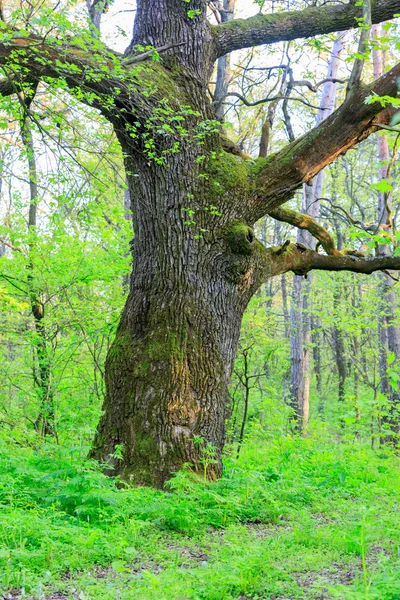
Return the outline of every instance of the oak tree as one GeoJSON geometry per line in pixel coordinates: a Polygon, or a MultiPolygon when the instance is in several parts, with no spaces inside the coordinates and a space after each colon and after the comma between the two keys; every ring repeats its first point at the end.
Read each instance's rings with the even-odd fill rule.
{"type": "MultiPolygon", "coordinates": [[[[210,479],[221,475],[221,453],[224,444],[227,391],[235,357],[242,316],[251,297],[267,279],[286,272],[304,275],[314,269],[368,273],[383,269],[400,269],[400,257],[360,257],[338,250],[331,235],[314,220],[282,207],[305,182],[391,119],[390,103],[378,99],[396,97],[400,63],[367,86],[354,79],[343,103],[332,115],[273,155],[246,163],[239,150],[222,136],[208,88],[215,62],[232,51],[355,28],[363,16],[363,8],[356,2],[311,6],[299,11],[261,14],[245,19],[221,19],[220,25],[212,25],[207,18],[207,0],[138,0],[132,38],[124,56],[105,48],[94,32],[85,39],[78,36],[62,37],[52,30],[40,34],[1,23],[0,62],[6,76],[0,82],[0,93],[23,95],[40,81],[57,83],[81,101],[99,110],[114,128],[123,153],[133,216],[133,268],[130,291],[105,367],[106,391],[103,414],[93,445],[92,456],[108,464],[109,471],[132,483],[160,486],[185,463],[191,463],[193,470],[203,470],[204,448],[215,447],[216,457],[207,468],[210,479]],[[256,239],[253,225],[266,214],[310,231],[323,248],[320,252],[293,243],[267,248],[256,239]]],[[[400,0],[374,0],[371,5],[371,23],[390,20],[400,9],[400,0]]],[[[107,3],[89,2],[98,27],[100,7],[107,3]]]]}

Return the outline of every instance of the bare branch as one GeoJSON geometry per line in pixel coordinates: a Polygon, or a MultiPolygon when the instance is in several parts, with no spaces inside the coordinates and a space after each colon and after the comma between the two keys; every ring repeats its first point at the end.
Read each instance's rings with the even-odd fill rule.
{"type": "Polygon", "coordinates": [[[230,92],[221,97],[216,105],[217,109],[226,97],[235,97],[242,101],[245,106],[250,107],[254,107],[263,104],[276,101],[283,100],[297,101],[313,109],[317,109],[318,107],[311,104],[301,98],[295,97],[290,97],[283,95],[279,95],[268,97],[252,102],[248,100],[242,95],[236,92],[230,92]]]}
{"type": "Polygon", "coordinates": [[[320,87],[326,83],[330,82],[335,83],[344,83],[348,80],[344,79],[334,78],[325,78],[314,85],[309,81],[308,80],[304,80],[294,81],[293,84],[294,87],[298,87],[302,86],[307,87],[313,92],[317,92],[319,87],[320,87]]]}
{"type": "Polygon", "coordinates": [[[303,183],[309,181],[326,166],[331,163],[340,155],[345,153],[377,129],[378,124],[386,123],[390,118],[390,114],[379,100],[367,104],[366,99],[374,95],[397,97],[397,85],[396,81],[400,74],[400,63],[371,84],[362,88],[354,88],[340,107],[329,117],[319,125],[278,152],[270,156],[255,176],[253,202],[246,207],[246,222],[253,223],[273,209],[285,203],[303,183]]]}
{"type": "Polygon", "coordinates": [[[9,248],[14,251],[19,252],[21,253],[22,251],[20,248],[13,245],[9,242],[3,238],[0,238],[0,243],[1,243],[9,248]]]}

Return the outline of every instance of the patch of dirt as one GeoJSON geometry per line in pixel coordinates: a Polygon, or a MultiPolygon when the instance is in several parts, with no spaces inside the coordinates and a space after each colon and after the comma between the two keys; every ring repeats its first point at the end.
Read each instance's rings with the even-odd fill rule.
{"type": "Polygon", "coordinates": [[[368,549],[366,555],[366,559],[367,565],[369,569],[374,567],[380,562],[380,558],[384,557],[385,558],[389,558],[394,554],[386,548],[384,548],[379,545],[371,545],[368,549]]]}
{"type": "Polygon", "coordinates": [[[256,538],[271,537],[278,534],[292,531],[293,529],[292,525],[286,524],[272,525],[264,523],[247,523],[245,526],[247,530],[253,534],[256,538]]]}
{"type": "Polygon", "coordinates": [[[354,570],[335,562],[328,568],[322,569],[319,573],[307,574],[301,574],[296,577],[296,580],[299,586],[305,590],[305,593],[312,593],[312,588],[316,585],[320,587],[316,596],[312,596],[317,600],[327,600],[333,597],[328,591],[328,586],[339,585],[350,585],[353,581],[356,574],[355,570],[354,570]]]}
{"type": "Polygon", "coordinates": [[[202,548],[195,548],[185,547],[179,549],[179,552],[182,557],[183,561],[179,566],[185,568],[204,566],[207,564],[210,558],[208,553],[206,553],[202,548]]]}
{"type": "Polygon", "coordinates": [[[326,516],[324,513],[313,513],[312,518],[316,527],[322,527],[320,526],[330,525],[337,522],[336,520],[326,516]]]}
{"type": "MultiPolygon", "coordinates": [[[[40,600],[66,600],[71,598],[75,598],[79,600],[79,595],[68,593],[68,594],[61,592],[55,592],[51,594],[44,596],[45,595],[40,596],[40,600]]],[[[1,596],[1,600],[19,600],[23,597],[19,594],[21,594],[21,590],[12,590],[1,596]]],[[[24,600],[37,600],[37,597],[31,596],[28,597],[24,596],[24,600]]]]}

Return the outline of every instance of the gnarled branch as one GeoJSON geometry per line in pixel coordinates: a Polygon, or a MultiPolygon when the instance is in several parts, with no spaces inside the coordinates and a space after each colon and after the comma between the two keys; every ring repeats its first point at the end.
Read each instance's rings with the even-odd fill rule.
{"type": "Polygon", "coordinates": [[[292,243],[288,243],[282,251],[282,247],[266,248],[266,256],[264,276],[266,280],[270,277],[291,271],[298,275],[304,275],[313,270],[338,271],[349,271],[357,273],[370,274],[376,271],[393,270],[400,270],[400,257],[387,256],[369,257],[358,257],[351,255],[327,255],[318,253],[292,243]]]}
{"type": "Polygon", "coordinates": [[[288,209],[284,207],[280,207],[270,212],[269,215],[275,219],[292,225],[297,228],[309,231],[321,244],[323,248],[328,255],[343,255],[340,251],[336,249],[335,243],[333,238],[326,229],[322,226],[310,216],[306,214],[299,213],[293,210],[288,209]]]}

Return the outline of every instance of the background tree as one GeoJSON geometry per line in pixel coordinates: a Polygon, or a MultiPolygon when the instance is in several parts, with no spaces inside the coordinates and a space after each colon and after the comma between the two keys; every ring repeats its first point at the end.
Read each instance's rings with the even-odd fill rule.
{"type": "MultiPolygon", "coordinates": [[[[293,281],[291,315],[291,374],[290,395],[295,417],[296,426],[301,430],[307,428],[309,416],[310,370],[311,326],[310,307],[311,275],[305,280],[302,276],[295,275],[293,281]]],[[[334,43],[326,77],[326,81],[323,85],[319,109],[316,119],[317,126],[334,111],[336,96],[336,82],[340,61],[340,57],[344,44],[343,36],[336,38],[334,43]]],[[[324,172],[322,170],[310,183],[303,185],[302,212],[314,218],[319,217],[324,172]]],[[[309,230],[298,229],[297,242],[309,248],[315,248],[315,242],[309,230]]]]}

